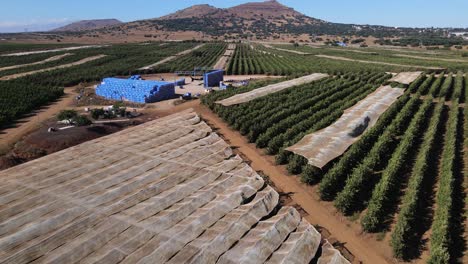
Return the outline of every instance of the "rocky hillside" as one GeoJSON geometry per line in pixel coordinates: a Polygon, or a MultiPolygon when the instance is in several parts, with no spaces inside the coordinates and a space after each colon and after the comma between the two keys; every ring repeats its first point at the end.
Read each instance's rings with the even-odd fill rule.
{"type": "MultiPolygon", "coordinates": [[[[196,5],[159,18],[149,19],[108,26],[90,31],[88,27],[73,26],[73,31],[85,28],[83,33],[76,32],[64,33],[65,37],[70,36],[76,38],[71,40],[82,40],[86,38],[97,39],[105,39],[109,41],[180,40],[190,40],[194,39],[213,40],[247,39],[252,40],[287,41],[292,39],[311,40],[318,36],[359,36],[366,37],[371,36],[379,38],[390,37],[412,36],[420,34],[419,29],[333,23],[310,17],[303,14],[274,0],[269,1],[248,3],[228,8],[219,8],[209,5],[196,5]]],[[[70,27],[59,29],[71,31],[70,27]]]]}
{"type": "Polygon", "coordinates": [[[96,20],[84,20],[72,23],[68,25],[52,30],[54,32],[74,32],[85,31],[103,28],[109,26],[114,26],[122,24],[122,22],[116,19],[100,19],[96,20]]]}
{"type": "Polygon", "coordinates": [[[241,17],[250,18],[254,18],[258,16],[264,17],[268,17],[272,18],[277,17],[293,18],[302,16],[304,15],[296,11],[292,8],[290,8],[281,4],[278,1],[272,0],[271,1],[259,2],[255,2],[243,4],[227,9],[228,12],[237,16],[241,17]]]}
{"type": "Polygon", "coordinates": [[[178,11],[172,14],[167,15],[160,18],[158,19],[166,20],[179,19],[183,19],[195,17],[201,17],[217,13],[217,12],[221,10],[217,8],[210,5],[204,4],[206,5],[195,5],[185,9],[181,10],[178,11]]]}
{"type": "Polygon", "coordinates": [[[248,3],[228,8],[218,8],[208,5],[196,5],[162,17],[148,20],[143,20],[129,23],[114,29],[121,31],[128,29],[136,31],[167,31],[171,32],[178,31],[183,31],[202,32],[207,35],[219,37],[225,36],[234,37],[254,35],[259,39],[271,37],[275,34],[294,33],[298,31],[294,28],[301,27],[315,26],[327,24],[327,22],[309,17],[274,0],[262,2],[248,3]]]}

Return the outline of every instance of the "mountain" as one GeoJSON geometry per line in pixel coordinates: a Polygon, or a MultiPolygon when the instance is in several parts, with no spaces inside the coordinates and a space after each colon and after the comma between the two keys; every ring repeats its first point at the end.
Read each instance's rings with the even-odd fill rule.
{"type": "Polygon", "coordinates": [[[292,8],[285,6],[274,0],[269,1],[246,3],[227,9],[231,13],[235,15],[248,18],[252,18],[259,15],[265,17],[283,17],[281,16],[292,18],[300,16],[304,16],[304,15],[296,11],[292,8]]]}
{"type": "Polygon", "coordinates": [[[292,41],[320,41],[328,39],[332,36],[339,38],[373,37],[380,38],[395,38],[407,36],[415,37],[437,35],[442,35],[444,31],[436,29],[397,28],[393,27],[334,23],[310,17],[275,0],[269,0],[262,2],[247,3],[228,8],[219,8],[209,5],[195,5],[162,17],[123,23],[117,20],[95,20],[81,21],[55,30],[60,32],[53,36],[44,36],[44,38],[58,38],[62,41],[75,42],[135,42],[153,40],[190,40],[194,39],[201,40],[261,40],[287,42],[292,41]]]}
{"type": "Polygon", "coordinates": [[[205,5],[195,5],[190,7],[162,17],[159,19],[165,20],[180,19],[205,16],[218,12],[220,9],[217,8],[207,4],[203,4],[205,5]]]}
{"type": "Polygon", "coordinates": [[[303,14],[274,0],[271,0],[262,2],[248,3],[228,8],[218,8],[208,5],[196,5],[162,17],[153,19],[131,22],[112,29],[118,32],[122,32],[128,30],[135,32],[159,33],[164,32],[193,32],[202,33],[204,37],[220,38],[218,37],[232,38],[254,36],[259,39],[263,39],[271,37],[275,34],[303,34],[296,27],[302,27],[315,26],[327,24],[327,22],[306,16],[303,14]]]}
{"type": "Polygon", "coordinates": [[[196,5],[159,18],[161,20],[168,20],[206,17],[219,18],[234,16],[242,18],[251,19],[260,17],[279,18],[292,18],[299,17],[304,15],[289,7],[285,6],[274,0],[271,0],[263,2],[257,2],[247,3],[225,9],[221,8],[217,8],[210,5],[196,5]]]}
{"type": "Polygon", "coordinates": [[[52,30],[54,32],[74,32],[85,31],[103,28],[109,26],[114,26],[122,24],[122,22],[116,19],[98,19],[94,20],[84,20],[72,23],[68,25],[52,30]]]}

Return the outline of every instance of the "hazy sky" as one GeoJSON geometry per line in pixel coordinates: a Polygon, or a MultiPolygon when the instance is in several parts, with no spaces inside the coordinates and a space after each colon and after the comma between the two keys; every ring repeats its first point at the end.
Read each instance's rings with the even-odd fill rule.
{"type": "MultiPolygon", "coordinates": [[[[247,2],[262,2],[257,0],[158,0],[59,0],[16,0],[8,1],[1,2],[0,17],[0,32],[43,30],[54,28],[75,21],[85,19],[110,18],[116,18],[125,22],[148,18],[155,18],[195,4],[208,4],[218,7],[228,7],[247,2]]],[[[432,26],[437,27],[463,27],[468,28],[468,0],[390,0],[386,1],[380,0],[335,0],[331,1],[319,0],[278,0],[282,3],[310,16],[333,22],[395,26],[426,27],[432,26]]]]}

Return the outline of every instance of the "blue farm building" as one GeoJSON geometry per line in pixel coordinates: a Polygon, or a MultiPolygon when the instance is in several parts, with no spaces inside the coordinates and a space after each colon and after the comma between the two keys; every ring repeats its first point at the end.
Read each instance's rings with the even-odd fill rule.
{"type": "Polygon", "coordinates": [[[204,74],[204,87],[206,88],[211,87],[215,87],[219,86],[220,82],[224,80],[224,71],[222,70],[216,70],[204,74]]]}
{"type": "Polygon", "coordinates": [[[109,78],[105,78],[96,89],[96,94],[112,100],[116,100],[129,101],[139,103],[151,103],[175,98],[175,83],[171,82],[142,80],[139,76],[133,76],[129,79],[109,78]]]}

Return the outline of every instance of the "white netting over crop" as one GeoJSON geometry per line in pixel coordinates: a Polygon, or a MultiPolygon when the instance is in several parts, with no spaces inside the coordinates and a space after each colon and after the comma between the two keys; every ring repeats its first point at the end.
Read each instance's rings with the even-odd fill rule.
{"type": "Polygon", "coordinates": [[[342,116],[333,124],[326,128],[306,136],[298,143],[286,149],[287,150],[304,157],[308,159],[310,165],[320,168],[322,168],[331,161],[341,155],[355,142],[359,139],[361,135],[375,124],[380,116],[404,93],[404,89],[397,88],[393,88],[389,86],[385,86],[377,89],[376,91],[369,95],[354,106],[346,110],[342,116]]]}
{"type": "MultiPolygon", "coordinates": [[[[256,263],[308,263],[316,255],[321,242],[321,235],[292,207],[284,207],[277,211],[279,196],[275,190],[265,184],[263,179],[249,166],[194,112],[186,111],[100,138],[1,172],[2,184],[0,188],[0,263],[27,263],[35,261],[46,263],[256,263]]],[[[330,255],[322,254],[322,259],[328,263],[330,255]]]]}
{"type": "Polygon", "coordinates": [[[215,102],[224,106],[229,106],[243,103],[248,102],[261,97],[265,96],[269,94],[275,93],[280,91],[291,87],[300,85],[315,81],[328,77],[327,74],[316,73],[310,75],[287,81],[266,86],[266,87],[259,88],[246,93],[238,94],[229,98],[217,102],[215,102]]]}
{"type": "Polygon", "coordinates": [[[397,82],[399,83],[408,85],[415,81],[422,73],[423,72],[402,72],[400,73],[399,73],[391,79],[389,81],[393,82],[397,82]]]}

